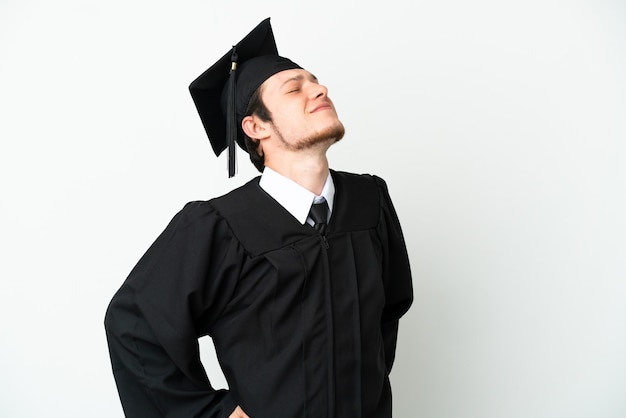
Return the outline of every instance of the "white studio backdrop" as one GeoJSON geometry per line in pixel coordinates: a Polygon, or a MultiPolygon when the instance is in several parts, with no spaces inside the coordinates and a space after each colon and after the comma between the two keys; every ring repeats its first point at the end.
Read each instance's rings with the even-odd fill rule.
{"type": "MultiPolygon", "coordinates": [[[[110,368],[102,320],[108,301],[146,249],[185,202],[223,194],[256,174],[240,152],[238,177],[227,180],[225,158],[214,158],[186,87],[262,19],[271,15],[279,51],[314,72],[328,87],[348,132],[329,153],[335,169],[379,174],[386,179],[403,225],[414,271],[415,305],[402,321],[396,366],[392,374],[396,418],[622,418],[626,416],[626,77],[626,5],[620,1],[430,1],[342,2],[252,1],[220,3],[209,1],[70,1],[0,0],[0,331],[0,417],[123,417],[110,368]]],[[[202,341],[203,358],[216,387],[224,384],[207,340],[202,341]]]]}

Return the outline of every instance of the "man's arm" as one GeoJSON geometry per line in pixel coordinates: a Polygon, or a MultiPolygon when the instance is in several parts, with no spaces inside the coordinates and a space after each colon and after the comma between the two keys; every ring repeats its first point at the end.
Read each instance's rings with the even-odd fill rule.
{"type": "Polygon", "coordinates": [[[203,201],[187,205],[172,221],[137,264],[125,282],[113,298],[106,313],[105,325],[113,370],[119,393],[126,416],[133,418],[167,417],[178,418],[184,417],[227,418],[236,408],[236,402],[227,390],[213,390],[199,358],[198,337],[207,334],[230,298],[237,281],[235,266],[241,263],[237,243],[233,241],[226,223],[215,215],[212,206],[203,201]],[[234,272],[227,276],[224,271],[234,272]]]}
{"type": "Polygon", "coordinates": [[[118,292],[111,302],[105,318],[105,325],[113,370],[120,398],[126,417],[133,418],[160,417],[191,417],[224,418],[236,407],[228,391],[213,389],[204,375],[204,371],[197,354],[188,358],[188,370],[193,370],[194,376],[186,375],[172,359],[143,315],[135,302],[135,296],[133,290],[124,286],[118,292]]]}
{"type": "Polygon", "coordinates": [[[381,331],[384,342],[387,372],[390,373],[395,357],[396,345],[398,330],[399,318],[404,315],[411,305],[413,300],[412,280],[408,256],[402,230],[394,207],[390,198],[386,184],[382,179],[375,177],[378,183],[381,197],[381,235],[385,244],[383,260],[383,282],[385,290],[385,298],[386,302],[383,312],[381,323],[381,331]]]}

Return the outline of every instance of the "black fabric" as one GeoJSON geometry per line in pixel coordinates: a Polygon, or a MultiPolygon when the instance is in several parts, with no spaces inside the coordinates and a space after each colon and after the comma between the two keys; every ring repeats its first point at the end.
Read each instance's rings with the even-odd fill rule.
{"type": "Polygon", "coordinates": [[[412,286],[408,259],[399,223],[384,182],[375,176],[331,172],[337,190],[332,214],[324,237],[308,225],[302,225],[259,187],[258,178],[220,198],[187,204],[144,255],[110,303],[105,320],[112,365],[126,417],[228,417],[237,404],[252,418],[291,418],[316,417],[339,418],[391,418],[391,394],[388,376],[394,360],[398,321],[412,303],[412,286]],[[197,338],[210,334],[230,390],[214,390],[199,360],[197,338]]]}

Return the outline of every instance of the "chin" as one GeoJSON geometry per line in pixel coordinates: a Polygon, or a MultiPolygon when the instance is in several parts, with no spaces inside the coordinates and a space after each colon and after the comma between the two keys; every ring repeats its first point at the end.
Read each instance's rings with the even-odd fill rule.
{"type": "Polygon", "coordinates": [[[325,129],[320,131],[315,135],[304,140],[302,143],[303,148],[327,142],[330,144],[340,141],[343,137],[345,133],[345,129],[343,125],[339,120],[334,125],[330,126],[325,129]]]}

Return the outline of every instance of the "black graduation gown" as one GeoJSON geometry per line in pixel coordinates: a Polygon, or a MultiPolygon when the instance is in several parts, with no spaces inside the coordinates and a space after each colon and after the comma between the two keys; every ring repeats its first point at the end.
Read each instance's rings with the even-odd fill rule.
{"type": "Polygon", "coordinates": [[[105,320],[112,365],[126,417],[227,417],[239,404],[251,418],[360,418],[391,418],[391,395],[388,376],[394,359],[399,318],[408,310],[413,298],[408,258],[400,226],[382,178],[331,171],[336,188],[333,212],[324,238],[309,225],[302,225],[260,187],[258,178],[222,197],[204,202],[190,202],[179,212],[138,263],[110,303],[105,320]],[[213,390],[199,358],[198,337],[211,335],[230,390],[213,390]]]}

